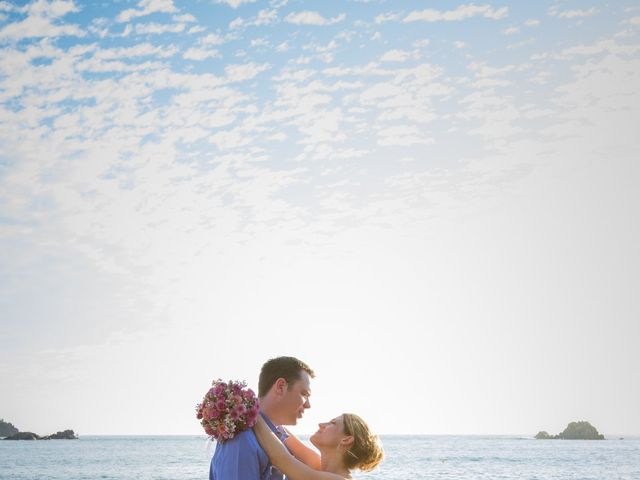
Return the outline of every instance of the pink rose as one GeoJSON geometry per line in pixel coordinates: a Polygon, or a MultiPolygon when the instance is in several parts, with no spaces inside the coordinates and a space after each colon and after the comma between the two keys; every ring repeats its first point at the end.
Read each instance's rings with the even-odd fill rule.
{"type": "Polygon", "coordinates": [[[247,410],[245,406],[241,404],[240,404],[235,407],[234,407],[230,413],[230,417],[234,420],[238,420],[239,419],[245,414],[247,410]]]}

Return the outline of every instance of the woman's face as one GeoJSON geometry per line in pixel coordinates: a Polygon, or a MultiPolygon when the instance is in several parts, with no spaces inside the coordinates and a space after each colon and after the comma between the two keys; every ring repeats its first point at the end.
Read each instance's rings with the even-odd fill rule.
{"type": "Polygon", "coordinates": [[[332,447],[337,446],[346,435],[344,429],[343,417],[341,415],[327,422],[320,423],[317,431],[311,436],[310,440],[315,447],[325,446],[332,447]]]}

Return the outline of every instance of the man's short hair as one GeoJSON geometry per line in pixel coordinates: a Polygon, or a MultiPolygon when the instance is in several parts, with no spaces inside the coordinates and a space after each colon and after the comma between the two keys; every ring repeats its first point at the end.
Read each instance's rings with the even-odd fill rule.
{"type": "Polygon", "coordinates": [[[278,378],[283,378],[287,381],[289,389],[296,381],[301,379],[301,372],[304,371],[308,373],[311,378],[315,378],[315,374],[309,366],[300,360],[294,357],[284,356],[269,359],[262,367],[259,378],[258,391],[258,396],[261,398],[267,394],[278,378]]]}

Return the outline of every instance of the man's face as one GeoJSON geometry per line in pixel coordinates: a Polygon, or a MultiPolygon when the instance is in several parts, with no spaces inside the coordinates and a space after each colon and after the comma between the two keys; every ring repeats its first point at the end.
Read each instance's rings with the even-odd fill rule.
{"type": "Polygon", "coordinates": [[[310,407],[309,398],[311,394],[310,385],[310,377],[307,372],[302,371],[299,379],[289,387],[282,399],[282,411],[286,421],[282,424],[289,425],[293,425],[297,424],[298,419],[302,418],[304,411],[310,407]]]}

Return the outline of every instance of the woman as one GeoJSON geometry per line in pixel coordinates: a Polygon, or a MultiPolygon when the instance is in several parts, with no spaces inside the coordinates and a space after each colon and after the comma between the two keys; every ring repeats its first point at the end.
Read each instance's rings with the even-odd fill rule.
{"type": "Polygon", "coordinates": [[[384,454],[378,437],[371,433],[366,423],[357,415],[346,413],[328,422],[319,424],[319,430],[310,437],[312,444],[318,448],[320,455],[306,446],[293,435],[286,440],[286,448],[259,415],[254,430],[259,442],[269,457],[271,462],[291,480],[340,480],[351,479],[351,470],[371,471],[380,463],[384,454]],[[288,446],[293,455],[287,451],[288,446]]]}

